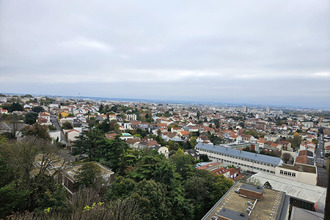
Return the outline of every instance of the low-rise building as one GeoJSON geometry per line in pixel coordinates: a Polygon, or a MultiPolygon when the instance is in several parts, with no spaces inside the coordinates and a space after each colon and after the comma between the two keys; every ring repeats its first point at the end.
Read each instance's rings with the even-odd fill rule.
{"type": "Polygon", "coordinates": [[[239,167],[243,171],[257,172],[261,171],[275,174],[275,168],[281,165],[283,161],[279,158],[255,153],[232,149],[228,147],[224,147],[219,145],[206,144],[198,143],[194,148],[199,151],[200,154],[204,154],[208,155],[209,159],[213,161],[222,162],[226,166],[230,165],[234,165],[235,167],[239,167]]]}

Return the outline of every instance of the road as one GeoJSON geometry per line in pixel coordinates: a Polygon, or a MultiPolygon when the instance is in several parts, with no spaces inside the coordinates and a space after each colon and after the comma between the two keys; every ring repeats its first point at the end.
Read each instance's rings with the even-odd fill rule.
{"type": "Polygon", "coordinates": [[[317,184],[318,186],[327,187],[328,181],[328,171],[325,169],[327,161],[323,158],[323,154],[324,150],[323,151],[324,145],[324,143],[322,134],[321,133],[318,137],[318,145],[316,149],[316,159],[318,175],[317,174],[318,178],[317,184]],[[321,154],[322,151],[322,156],[321,154]]]}
{"type": "Polygon", "coordinates": [[[50,119],[54,127],[55,126],[58,132],[59,131],[60,131],[61,139],[60,137],[61,143],[66,144],[67,144],[67,142],[65,136],[61,127],[56,116],[57,115],[51,114],[50,119]]]}

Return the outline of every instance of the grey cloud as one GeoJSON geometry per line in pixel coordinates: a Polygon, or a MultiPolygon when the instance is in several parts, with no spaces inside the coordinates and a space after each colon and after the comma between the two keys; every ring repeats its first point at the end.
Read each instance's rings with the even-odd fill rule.
{"type": "Polygon", "coordinates": [[[286,1],[282,0],[262,1],[258,0],[240,1],[228,1],[210,0],[202,2],[197,0],[171,1],[161,2],[148,0],[138,1],[77,1],[61,1],[25,0],[11,1],[0,1],[0,70],[1,92],[17,92],[77,95],[81,90],[87,95],[100,96],[153,98],[211,100],[225,99],[230,101],[243,100],[270,104],[277,102],[290,103],[294,99],[296,104],[325,106],[325,100],[329,103],[330,95],[329,87],[330,79],[330,17],[329,3],[325,0],[314,1],[306,0],[286,1]]]}

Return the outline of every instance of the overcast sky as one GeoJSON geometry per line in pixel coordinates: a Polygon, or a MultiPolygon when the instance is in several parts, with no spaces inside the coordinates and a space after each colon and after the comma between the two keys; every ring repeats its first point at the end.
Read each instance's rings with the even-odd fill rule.
{"type": "Polygon", "coordinates": [[[200,101],[211,101],[236,103],[298,105],[316,107],[321,106],[330,107],[330,8],[328,0],[257,0],[222,1],[218,0],[169,0],[165,1],[145,0],[118,1],[62,0],[0,0],[0,92],[7,92],[77,96],[88,96],[200,101]]]}

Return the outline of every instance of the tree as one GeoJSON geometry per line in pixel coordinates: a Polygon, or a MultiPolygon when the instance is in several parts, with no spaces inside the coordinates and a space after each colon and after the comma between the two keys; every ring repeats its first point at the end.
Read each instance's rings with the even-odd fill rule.
{"type": "Polygon", "coordinates": [[[176,172],[178,172],[181,176],[183,179],[187,179],[189,176],[193,175],[194,170],[196,169],[194,167],[195,163],[195,159],[191,156],[190,155],[181,153],[182,152],[178,150],[178,152],[171,157],[170,160],[175,166],[176,168],[176,172]]]}
{"type": "Polygon", "coordinates": [[[102,103],[99,108],[99,112],[101,113],[103,111],[104,107],[104,105],[102,103]]]}
{"type": "Polygon", "coordinates": [[[18,103],[19,102],[15,102],[13,103],[9,106],[8,112],[9,110],[9,112],[18,111],[24,111],[24,110],[23,106],[18,103]]]}
{"type": "Polygon", "coordinates": [[[194,148],[197,144],[197,142],[196,137],[191,137],[189,141],[191,146],[194,148]]]}
{"type": "Polygon", "coordinates": [[[137,163],[137,168],[133,171],[128,174],[128,178],[129,177],[137,181],[142,181],[140,180],[146,179],[148,180],[153,178],[156,170],[158,168],[158,164],[162,161],[162,157],[161,157],[157,155],[145,155],[141,157],[137,163]]]}
{"type": "Polygon", "coordinates": [[[170,205],[167,200],[166,195],[166,188],[160,183],[158,183],[153,180],[143,180],[137,184],[131,197],[138,203],[142,217],[142,219],[150,220],[153,219],[169,219],[170,205]]]}
{"type": "Polygon", "coordinates": [[[108,119],[105,120],[100,124],[96,127],[102,131],[102,132],[106,133],[110,131],[110,124],[108,119]]]}
{"type": "Polygon", "coordinates": [[[115,172],[123,173],[125,169],[128,164],[127,164],[125,159],[129,159],[125,156],[129,155],[127,154],[129,147],[126,142],[125,142],[118,137],[113,140],[105,140],[104,144],[103,144],[99,147],[97,151],[97,155],[99,159],[99,161],[109,167],[115,172]]]}
{"type": "Polygon", "coordinates": [[[109,200],[115,200],[121,198],[129,198],[136,185],[136,182],[132,179],[120,176],[115,179],[115,180],[110,186],[107,192],[106,197],[109,200]]]}
{"type": "Polygon", "coordinates": [[[36,106],[32,108],[32,111],[37,113],[44,112],[45,111],[43,107],[39,106],[36,106]]]}
{"type": "Polygon", "coordinates": [[[206,170],[196,170],[195,175],[188,178],[184,186],[185,190],[186,198],[190,200],[194,207],[194,219],[201,219],[210,208],[226,193],[233,184],[231,180],[227,179],[223,176],[217,176],[211,172],[206,170]]]}
{"type": "Polygon", "coordinates": [[[297,132],[295,133],[293,138],[288,138],[288,140],[291,144],[294,149],[299,148],[301,143],[301,137],[297,132]]]}
{"type": "Polygon", "coordinates": [[[29,201],[28,203],[30,211],[36,210],[38,211],[42,211],[47,208],[51,208],[54,210],[60,210],[64,208],[66,199],[66,193],[65,189],[54,181],[53,177],[46,175],[41,174],[34,177],[31,184],[30,190],[29,201]]]}
{"type": "Polygon", "coordinates": [[[291,158],[292,157],[290,153],[284,153],[282,154],[282,158],[284,162],[284,163],[288,163],[288,162],[291,158]]]}
{"type": "Polygon", "coordinates": [[[66,122],[63,123],[62,128],[68,130],[73,129],[73,127],[71,123],[66,121],[66,122]]]}
{"type": "Polygon", "coordinates": [[[214,119],[213,121],[216,126],[216,128],[220,128],[220,124],[219,119],[214,119]]]}
{"type": "Polygon", "coordinates": [[[202,162],[209,162],[210,161],[207,154],[200,154],[200,157],[199,157],[202,162]]]}
{"type": "Polygon", "coordinates": [[[101,168],[96,164],[93,162],[87,162],[86,164],[85,162],[79,170],[76,176],[77,184],[81,187],[90,187],[95,185],[95,182],[96,180],[99,176],[101,172],[101,168]]]}
{"type": "Polygon", "coordinates": [[[57,146],[51,145],[48,141],[29,137],[17,142],[8,142],[0,145],[0,173],[2,179],[0,187],[0,213],[6,215],[11,212],[27,210],[31,211],[36,209],[41,210],[46,206],[58,209],[62,206],[66,196],[61,186],[56,184],[46,169],[49,165],[50,158],[53,158],[57,146]],[[34,166],[37,154],[40,159],[39,164],[41,165],[37,167],[34,166]],[[1,159],[2,158],[6,158],[6,160],[1,159]]]}
{"type": "Polygon", "coordinates": [[[267,180],[264,184],[264,188],[268,189],[272,189],[272,186],[271,185],[267,180]]]}
{"type": "Polygon", "coordinates": [[[49,135],[47,126],[41,125],[37,123],[33,124],[35,125],[25,127],[23,131],[25,136],[31,136],[46,140],[51,140],[50,135],[49,135]]]}
{"type": "Polygon", "coordinates": [[[36,121],[38,117],[38,114],[35,112],[29,112],[25,115],[24,122],[26,124],[33,125],[36,121]]]}
{"type": "Polygon", "coordinates": [[[103,134],[100,130],[96,129],[93,129],[80,135],[77,140],[73,142],[72,154],[74,155],[87,154],[89,161],[92,161],[93,159],[97,159],[98,153],[99,155],[98,149],[106,144],[106,142],[103,134]]]}

